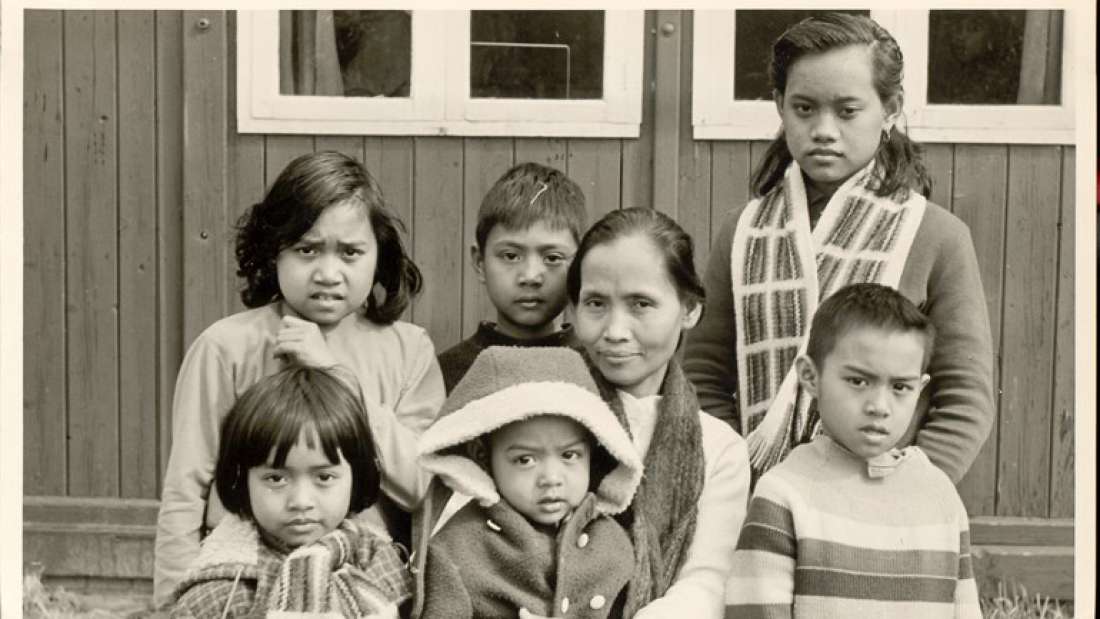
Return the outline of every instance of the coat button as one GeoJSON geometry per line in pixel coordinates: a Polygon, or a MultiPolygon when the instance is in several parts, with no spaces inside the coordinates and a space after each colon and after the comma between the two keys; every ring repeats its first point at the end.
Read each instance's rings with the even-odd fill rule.
{"type": "Polygon", "coordinates": [[[569,607],[570,603],[568,598],[563,598],[561,604],[561,610],[563,614],[568,612],[569,607]]]}
{"type": "Polygon", "coordinates": [[[577,544],[579,548],[584,548],[588,545],[589,541],[589,535],[585,533],[581,533],[578,537],[577,544]]]}
{"type": "Polygon", "coordinates": [[[590,603],[590,607],[595,610],[603,608],[606,603],[606,598],[601,595],[596,595],[591,599],[590,603]]]}
{"type": "Polygon", "coordinates": [[[491,519],[487,519],[485,525],[490,529],[496,532],[501,532],[502,530],[501,526],[495,522],[491,519]]]}

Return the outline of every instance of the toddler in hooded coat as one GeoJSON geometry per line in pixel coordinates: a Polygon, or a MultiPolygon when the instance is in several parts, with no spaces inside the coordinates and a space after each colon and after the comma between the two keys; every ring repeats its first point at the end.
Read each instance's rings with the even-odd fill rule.
{"type": "Polygon", "coordinates": [[[428,545],[422,618],[516,617],[521,608],[542,616],[563,615],[594,618],[611,616],[633,573],[633,550],[627,531],[611,517],[628,508],[642,476],[643,465],[626,431],[600,396],[581,354],[566,348],[491,347],[482,352],[449,396],[436,423],[421,436],[418,461],[459,495],[471,499],[437,528],[428,545]]]}

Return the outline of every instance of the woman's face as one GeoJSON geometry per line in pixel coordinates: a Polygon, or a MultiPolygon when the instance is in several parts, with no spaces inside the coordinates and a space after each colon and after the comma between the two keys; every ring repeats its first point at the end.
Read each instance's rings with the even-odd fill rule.
{"type": "Polygon", "coordinates": [[[788,148],[804,173],[822,190],[832,191],[871,161],[875,155],[884,131],[892,127],[900,111],[900,103],[896,96],[884,105],[874,87],[871,52],[866,45],[851,45],[822,53],[803,56],[790,65],[785,93],[775,93],[775,100],[782,123],[788,148]]]}
{"type": "Polygon", "coordinates": [[[679,343],[682,329],[694,327],[701,312],[701,306],[688,307],[682,301],[668,273],[663,254],[649,238],[642,234],[632,234],[592,247],[584,257],[580,269],[581,282],[576,311],[576,334],[605,378],[634,397],[643,397],[657,394],[670,361],[679,343]]]}

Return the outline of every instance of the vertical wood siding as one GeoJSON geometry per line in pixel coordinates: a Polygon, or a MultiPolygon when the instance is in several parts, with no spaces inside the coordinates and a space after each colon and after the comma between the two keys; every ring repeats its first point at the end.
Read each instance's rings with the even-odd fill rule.
{"type": "MultiPolygon", "coordinates": [[[[516,162],[532,160],[562,168],[583,187],[592,221],[615,208],[650,205],[675,215],[697,241],[698,265],[705,264],[712,239],[732,208],[749,198],[751,171],[763,156],[767,142],[707,142],[690,139],[690,19],[680,20],[680,54],[661,64],[654,58],[663,41],[646,38],[646,78],[657,90],[645,99],[640,139],[573,139],[236,135],[232,17],[220,12],[26,12],[25,84],[24,464],[26,495],[156,499],[170,440],[170,406],[175,375],[187,345],[212,321],[241,309],[233,255],[233,225],[289,161],[300,154],[332,148],[364,161],[409,233],[406,241],[425,277],[425,290],[405,317],[426,327],[439,351],[469,335],[494,312],[473,270],[469,253],[481,198],[497,177],[516,162]],[[676,172],[668,179],[654,178],[655,161],[676,172]],[[195,26],[203,16],[211,21],[207,30],[195,26]],[[677,109],[675,118],[655,117],[677,109]]],[[[935,181],[933,199],[968,223],[979,260],[995,345],[998,423],[960,490],[972,515],[1070,517],[1073,509],[1073,268],[1074,252],[1073,147],[933,144],[927,147],[927,163],[935,181]]],[[[655,13],[648,13],[646,31],[655,27],[655,13]]]]}

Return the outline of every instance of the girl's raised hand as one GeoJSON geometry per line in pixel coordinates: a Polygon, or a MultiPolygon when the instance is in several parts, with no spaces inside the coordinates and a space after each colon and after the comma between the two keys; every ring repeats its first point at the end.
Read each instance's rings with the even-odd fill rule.
{"type": "Polygon", "coordinates": [[[338,365],[329,348],[319,327],[316,323],[293,316],[287,315],[282,318],[282,323],[276,337],[276,345],[275,352],[276,356],[282,356],[303,366],[326,368],[338,365]]]}

